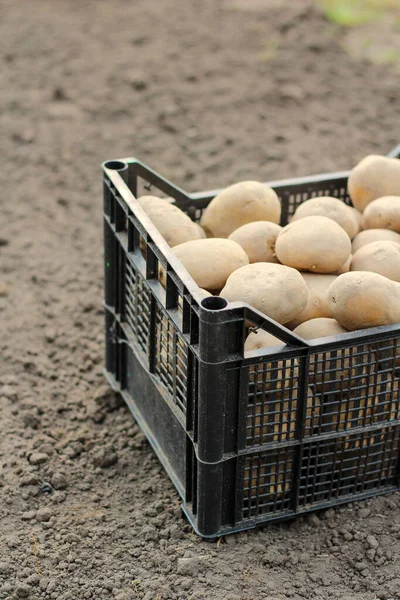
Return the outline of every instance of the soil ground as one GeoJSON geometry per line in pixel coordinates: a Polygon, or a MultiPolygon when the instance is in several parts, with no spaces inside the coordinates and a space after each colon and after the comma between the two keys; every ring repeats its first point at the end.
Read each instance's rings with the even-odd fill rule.
{"type": "Polygon", "coordinates": [[[1,361],[0,382],[1,435],[0,440],[0,599],[195,600],[205,599],[250,600],[318,599],[365,600],[400,598],[400,493],[223,539],[215,546],[197,538],[182,518],[177,494],[127,409],[114,401],[103,377],[103,324],[102,207],[100,162],[133,154],[187,190],[213,189],[244,178],[265,180],[349,168],[367,153],[385,153],[400,141],[400,90],[397,64],[373,64],[357,54],[347,53],[348,32],[327,22],[307,1],[135,0],[77,0],[20,2],[0,0],[0,118],[2,154],[1,189],[0,274],[1,361]]]}

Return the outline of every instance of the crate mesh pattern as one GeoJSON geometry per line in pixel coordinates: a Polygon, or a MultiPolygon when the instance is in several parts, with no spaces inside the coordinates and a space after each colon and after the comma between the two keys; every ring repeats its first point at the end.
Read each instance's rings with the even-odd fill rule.
{"type": "Polygon", "coordinates": [[[301,469],[299,505],[304,507],[324,502],[344,496],[353,496],[372,489],[377,489],[388,484],[396,475],[399,453],[399,427],[391,427],[386,429],[345,436],[332,440],[321,440],[304,447],[301,469]]]}
{"type": "Polygon", "coordinates": [[[259,445],[275,443],[269,453],[256,454],[246,459],[244,470],[243,518],[258,517],[263,514],[285,512],[293,508],[293,495],[298,494],[297,510],[306,509],[348,496],[354,498],[371,490],[387,487],[398,479],[400,410],[399,381],[397,367],[399,363],[398,338],[394,337],[374,344],[346,345],[329,351],[309,353],[307,387],[302,409],[300,405],[300,383],[301,359],[295,359],[249,364],[249,386],[246,441],[249,448],[259,445]],[[294,467],[293,453],[301,457],[298,490],[294,486],[296,482],[293,473],[289,477],[286,469],[294,467]],[[281,483],[275,489],[271,482],[276,473],[280,473],[281,483]],[[288,446],[286,442],[293,442],[296,447],[288,446]],[[299,420],[300,409],[305,416],[299,420]],[[334,433],[335,439],[326,439],[334,433]]]}
{"type": "Polygon", "coordinates": [[[246,442],[249,447],[270,442],[281,442],[294,438],[297,414],[299,386],[299,368],[294,359],[287,361],[264,363],[251,366],[249,370],[249,394],[247,432],[246,442]]]}
{"type": "Polygon", "coordinates": [[[244,467],[244,479],[243,518],[253,518],[266,513],[275,513],[284,512],[290,509],[293,466],[293,449],[283,448],[246,457],[244,467]]]}
{"type": "Polygon", "coordinates": [[[177,328],[173,322],[169,321],[167,316],[159,306],[157,309],[155,326],[156,336],[155,373],[171,395],[177,405],[184,414],[186,410],[187,384],[188,362],[188,347],[182,336],[178,336],[177,328]]]}
{"type": "Polygon", "coordinates": [[[136,271],[127,259],[126,264],[125,308],[126,314],[126,319],[132,330],[132,332],[141,348],[148,358],[149,352],[150,315],[150,308],[151,296],[144,283],[143,277],[136,271]]]}
{"type": "Polygon", "coordinates": [[[346,187],[339,186],[335,183],[328,186],[318,185],[309,186],[309,183],[299,187],[299,191],[294,194],[281,194],[281,201],[283,205],[287,205],[287,217],[292,217],[298,206],[305,201],[315,197],[327,196],[336,197],[351,206],[351,201],[348,195],[346,187]]]}

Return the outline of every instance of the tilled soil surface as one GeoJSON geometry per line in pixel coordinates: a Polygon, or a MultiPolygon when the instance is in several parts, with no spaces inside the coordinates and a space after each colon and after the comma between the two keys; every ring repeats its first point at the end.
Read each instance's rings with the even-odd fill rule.
{"type": "Polygon", "coordinates": [[[0,114],[2,154],[0,256],[1,371],[0,376],[1,435],[0,440],[0,598],[128,600],[212,599],[241,600],[325,599],[360,600],[400,598],[400,493],[219,540],[220,544],[207,544],[196,537],[182,518],[178,496],[128,410],[114,399],[103,377],[103,307],[101,160],[134,155],[188,190],[213,189],[244,178],[269,179],[347,168],[369,152],[385,153],[399,142],[400,90],[396,65],[374,65],[345,53],[343,42],[344,32],[328,23],[307,1],[195,0],[112,0],[37,0],[30,2],[0,1],[0,114]]]}

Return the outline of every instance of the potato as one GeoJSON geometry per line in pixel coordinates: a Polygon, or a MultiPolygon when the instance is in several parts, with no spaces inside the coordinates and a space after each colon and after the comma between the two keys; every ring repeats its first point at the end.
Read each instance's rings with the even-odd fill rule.
{"type": "Polygon", "coordinates": [[[203,213],[200,223],[208,237],[226,238],[234,231],[246,223],[257,221],[270,221],[274,223],[280,223],[281,207],[279,199],[275,192],[268,186],[256,181],[244,181],[232,185],[224,190],[211,201],[203,213]]]}
{"type": "MultiPolygon", "coordinates": [[[[249,405],[248,425],[255,425],[254,436],[257,437],[262,436],[265,442],[272,442],[283,441],[288,438],[294,438],[296,423],[298,392],[297,388],[291,388],[291,380],[286,380],[287,389],[283,388],[279,390],[275,390],[271,393],[264,394],[264,403],[260,392],[258,399],[259,403],[255,406],[249,405]]],[[[312,402],[308,399],[307,406],[311,406],[312,402]]]]}
{"type": "Polygon", "coordinates": [[[146,211],[146,207],[150,206],[152,204],[156,204],[160,202],[164,202],[170,204],[172,204],[176,201],[171,197],[167,197],[161,198],[157,196],[149,195],[144,195],[139,197],[138,196],[137,200],[144,210],[146,211]]]}
{"type": "Polygon", "coordinates": [[[206,239],[207,237],[206,233],[205,232],[201,226],[197,223],[194,224],[197,226],[200,235],[200,239],[206,239]]]}
{"type": "Polygon", "coordinates": [[[348,181],[348,191],[354,207],[360,211],[363,212],[369,203],[378,198],[390,195],[400,195],[400,160],[395,158],[389,158],[377,155],[369,155],[359,162],[353,169],[350,174],[348,181]]]}
{"type": "Polygon", "coordinates": [[[400,368],[400,345],[397,344],[396,339],[389,340],[378,342],[370,345],[376,352],[377,360],[379,364],[379,370],[383,370],[386,374],[396,368],[396,369],[400,368]]]}
{"type": "Polygon", "coordinates": [[[331,285],[328,291],[328,306],[332,315],[342,326],[351,331],[359,329],[396,323],[400,321],[400,284],[378,274],[364,271],[352,271],[339,276],[331,285]]]}
{"type": "Polygon", "coordinates": [[[333,220],[323,216],[310,216],[292,222],[283,228],[276,241],[275,249],[279,261],[285,265],[298,269],[318,273],[333,273],[340,269],[351,253],[351,242],[349,237],[343,229],[333,220]]]}
{"type": "MultiPolygon", "coordinates": [[[[362,351],[354,353],[348,348],[339,348],[332,352],[320,351],[310,357],[309,369],[310,373],[310,383],[318,394],[322,394],[328,407],[339,390],[341,394],[350,392],[355,387],[366,384],[368,374],[375,372],[375,363],[370,364],[368,352],[363,353],[362,351]]],[[[309,340],[339,335],[348,332],[333,318],[317,318],[303,323],[294,330],[297,335],[309,340]]],[[[366,346],[361,346],[359,350],[367,350],[366,346]]],[[[323,409],[328,408],[323,404],[323,409]]]]}
{"type": "Polygon", "coordinates": [[[173,252],[182,263],[199,287],[212,292],[221,290],[224,286],[230,274],[249,263],[247,255],[241,246],[233,241],[225,239],[214,238],[189,241],[183,244],[178,245],[173,248],[173,252]]]}
{"type": "MultiPolygon", "coordinates": [[[[282,441],[288,438],[293,438],[295,434],[298,393],[297,380],[299,376],[299,367],[288,358],[287,362],[274,360],[263,364],[254,365],[250,370],[251,391],[256,397],[256,404],[249,404],[248,417],[248,424],[252,431],[252,435],[256,438],[262,437],[264,442],[271,441],[282,441]]],[[[245,352],[265,348],[284,345],[284,342],[264,330],[260,329],[250,333],[245,342],[245,352]]],[[[317,416],[319,408],[315,406],[313,391],[309,387],[307,399],[307,417],[317,416]]]]}
{"type": "Polygon", "coordinates": [[[200,233],[197,224],[192,221],[186,214],[177,207],[166,200],[152,196],[145,196],[138,198],[138,201],[153,223],[169,245],[173,247],[188,241],[200,239],[200,233]]]}
{"type": "Polygon", "coordinates": [[[374,417],[374,421],[385,419],[382,413],[389,413],[391,407],[394,412],[391,414],[390,418],[394,420],[399,418],[399,408],[396,399],[398,398],[399,388],[399,380],[386,370],[385,372],[377,374],[376,383],[371,381],[371,392],[376,391],[375,399],[371,394],[368,398],[366,405],[368,407],[366,415],[374,417]]]}
{"type": "Polygon", "coordinates": [[[275,246],[276,238],[282,229],[278,224],[267,221],[255,221],[257,222],[248,223],[240,227],[230,234],[228,238],[240,244],[248,256],[250,263],[263,262],[279,263],[275,253],[275,246]]]}
{"type": "MultiPolygon", "coordinates": [[[[254,403],[248,403],[248,419],[249,433],[256,438],[262,438],[263,443],[282,441],[289,438],[293,438],[295,434],[299,387],[298,385],[299,369],[298,365],[293,365],[293,361],[289,357],[287,361],[280,361],[272,360],[262,364],[252,365],[249,372],[250,386],[250,393],[254,399],[254,403]]],[[[258,348],[267,348],[277,344],[282,346],[282,341],[263,330],[251,333],[247,340],[247,351],[258,348]],[[261,338],[256,341],[257,336],[261,338]],[[262,345],[264,339],[265,346],[262,345]]],[[[313,391],[309,389],[307,401],[307,415],[310,416],[313,409],[313,391]]]]}
{"type": "Polygon", "coordinates": [[[315,339],[330,336],[334,336],[342,333],[346,333],[346,329],[339,324],[334,318],[315,318],[303,323],[294,329],[294,333],[303,338],[308,340],[311,339],[315,339]]]}
{"type": "Polygon", "coordinates": [[[165,378],[171,383],[175,377],[177,368],[182,373],[186,371],[188,360],[188,355],[187,344],[178,336],[176,336],[176,346],[174,346],[173,335],[167,316],[161,316],[161,322],[156,328],[156,345],[157,349],[156,356],[156,373],[162,375],[165,383],[165,378]]]}
{"type": "Polygon", "coordinates": [[[206,297],[208,297],[212,296],[212,294],[206,290],[202,288],[200,288],[203,293],[206,297]]]}
{"type": "MultiPolygon", "coordinates": [[[[249,382],[257,384],[253,388],[254,393],[263,394],[272,390],[280,390],[286,387],[290,387],[290,380],[299,376],[299,368],[298,364],[291,364],[289,359],[287,363],[285,360],[277,361],[276,359],[266,363],[259,364],[250,369],[249,376],[249,382]]],[[[260,330],[256,333],[250,333],[246,340],[244,349],[245,354],[254,350],[267,349],[274,346],[280,346],[285,345],[285,343],[264,331],[257,341],[260,330]]]]}
{"type": "Polygon", "coordinates": [[[244,351],[247,352],[264,348],[268,348],[272,346],[278,345],[284,345],[285,343],[278,338],[269,333],[262,329],[257,329],[259,330],[249,333],[245,341],[244,351]]]}
{"type": "MultiPolygon", "coordinates": [[[[261,461],[246,461],[243,473],[244,489],[244,497],[246,501],[251,503],[260,501],[260,494],[267,498],[276,498],[279,500],[287,496],[289,497],[292,484],[281,463],[277,466],[275,463],[266,465],[261,461]],[[250,468],[250,464],[255,465],[250,468]]],[[[263,438],[271,432],[273,424],[267,423],[262,427],[258,426],[254,428],[253,435],[256,441],[261,436],[263,438]]],[[[294,437],[295,423],[290,423],[290,427],[293,427],[290,437],[294,437]]],[[[274,427],[279,430],[279,423],[274,427]]],[[[278,440],[279,436],[277,434],[274,439],[278,440]]],[[[281,418],[286,417],[286,413],[281,418]]],[[[275,419],[277,422],[277,415],[275,419]]]]}
{"type": "Polygon", "coordinates": [[[309,199],[299,205],[294,214],[291,222],[307,217],[316,216],[320,216],[330,218],[344,229],[352,240],[358,232],[359,228],[358,221],[352,209],[343,202],[334,197],[326,196],[322,196],[309,199]]]}
{"type": "Polygon", "coordinates": [[[309,289],[309,296],[307,304],[304,310],[293,320],[288,325],[289,328],[294,328],[298,326],[303,322],[322,317],[330,317],[331,315],[327,305],[327,295],[328,289],[331,284],[336,279],[336,275],[307,273],[301,273],[302,276],[309,289]]]}
{"type": "Polygon", "coordinates": [[[230,301],[241,301],[245,302],[282,324],[289,322],[297,316],[306,306],[308,299],[308,288],[299,272],[289,267],[272,263],[254,263],[239,269],[230,275],[220,295],[230,301]]]}
{"type": "Polygon", "coordinates": [[[372,369],[368,387],[369,390],[368,395],[361,394],[359,389],[352,391],[347,395],[338,397],[337,406],[333,409],[338,412],[341,404],[340,423],[339,429],[361,426],[367,426],[379,421],[391,419],[394,420],[398,418],[397,402],[393,403],[393,398],[398,397],[399,387],[399,380],[393,377],[391,373],[387,371],[383,373],[379,372],[375,375],[372,369]]]}
{"type": "Polygon", "coordinates": [[[358,226],[358,233],[362,230],[363,226],[363,214],[357,209],[351,206],[349,206],[350,210],[354,213],[353,214],[356,218],[356,219],[358,226]]]}
{"type": "Polygon", "coordinates": [[[397,233],[388,229],[369,229],[362,231],[353,239],[352,245],[352,249],[353,255],[361,248],[370,243],[377,241],[391,241],[395,242],[400,243],[400,234],[397,233]]]}
{"type": "MultiPolygon", "coordinates": [[[[285,361],[279,361],[275,363],[259,365],[257,369],[257,390],[265,392],[274,389],[280,389],[285,386],[285,381],[298,376],[298,366],[285,368],[285,361]],[[274,364],[275,368],[271,368],[271,364],[274,364]]],[[[245,353],[261,349],[267,349],[274,346],[281,346],[286,344],[283,341],[262,329],[259,329],[253,332],[250,332],[245,341],[244,348],[245,353]]],[[[256,381],[254,374],[250,374],[250,382],[256,381]]]]}
{"type": "Polygon", "coordinates": [[[351,264],[352,258],[352,254],[350,254],[347,260],[337,272],[337,275],[344,274],[342,273],[349,272],[351,264]]]}
{"type": "Polygon", "coordinates": [[[368,271],[377,273],[394,281],[400,282],[400,244],[390,241],[376,241],[365,246],[356,252],[352,259],[350,271],[368,271]]]}
{"type": "Polygon", "coordinates": [[[385,196],[377,199],[370,203],[365,210],[363,216],[363,226],[365,230],[378,228],[387,229],[395,232],[400,233],[400,196],[385,196]]]}
{"type": "MultiPolygon", "coordinates": [[[[269,363],[260,364],[255,368],[253,373],[250,369],[249,379],[251,383],[257,382],[257,393],[262,392],[264,393],[273,390],[281,390],[288,387],[285,393],[285,398],[290,397],[291,382],[299,377],[299,365],[291,363],[290,358],[287,361],[283,360],[278,361],[274,360],[269,363]]],[[[276,346],[281,347],[287,345],[283,341],[262,329],[258,329],[257,331],[249,333],[245,341],[244,348],[245,354],[254,350],[267,349],[276,346]]],[[[268,395],[265,400],[268,401],[268,395]]]]}

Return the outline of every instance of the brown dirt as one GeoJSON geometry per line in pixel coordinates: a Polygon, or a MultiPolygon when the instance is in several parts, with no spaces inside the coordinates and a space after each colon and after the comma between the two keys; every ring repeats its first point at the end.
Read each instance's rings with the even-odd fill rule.
{"type": "Polygon", "coordinates": [[[215,546],[197,539],[181,516],[178,496],[127,410],[114,401],[103,379],[102,238],[101,161],[134,154],[180,185],[191,190],[209,189],[245,178],[269,179],[346,168],[369,152],[386,152],[399,141],[400,89],[394,68],[351,58],[342,48],[343,31],[328,24],[306,1],[280,2],[202,0],[65,1],[42,0],[26,3],[0,1],[0,120],[2,136],[0,315],[2,323],[0,389],[1,428],[0,447],[0,598],[193,600],[204,599],[248,600],[319,599],[364,600],[400,598],[400,495],[396,494],[227,538],[215,546]]]}

